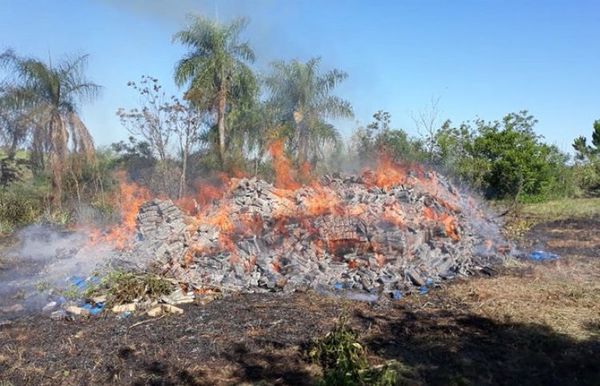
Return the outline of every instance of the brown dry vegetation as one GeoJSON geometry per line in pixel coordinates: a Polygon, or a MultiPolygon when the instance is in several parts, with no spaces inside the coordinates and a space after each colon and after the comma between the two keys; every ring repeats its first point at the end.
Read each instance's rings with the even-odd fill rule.
{"type": "Polygon", "coordinates": [[[40,315],[0,326],[0,378],[7,384],[208,384],[252,383],[277,384],[312,384],[318,381],[321,370],[307,359],[306,349],[313,338],[322,336],[332,328],[341,315],[346,315],[368,351],[370,362],[375,365],[394,359],[406,369],[400,380],[407,384],[600,384],[600,256],[600,220],[588,219],[564,219],[540,222],[527,232],[521,243],[523,248],[545,247],[561,255],[560,261],[544,264],[523,262],[507,268],[493,277],[478,277],[451,283],[424,296],[410,296],[398,302],[374,305],[312,294],[276,295],[239,295],[216,300],[205,305],[188,305],[184,315],[154,319],[142,315],[120,321],[111,315],[87,320],[52,322],[40,315]]]}

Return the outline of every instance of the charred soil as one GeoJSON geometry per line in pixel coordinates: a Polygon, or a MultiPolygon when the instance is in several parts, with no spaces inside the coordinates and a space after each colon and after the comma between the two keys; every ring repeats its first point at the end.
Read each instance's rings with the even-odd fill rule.
{"type": "Polygon", "coordinates": [[[600,220],[564,220],[538,224],[527,233],[522,243],[524,248],[543,247],[562,256],[557,262],[539,264],[525,262],[488,277],[483,276],[454,282],[423,295],[409,296],[399,301],[372,304],[310,293],[280,294],[240,294],[201,304],[186,305],[184,315],[153,318],[142,315],[119,319],[112,315],[69,321],[50,321],[47,316],[36,315],[0,324],[0,379],[7,384],[179,384],[200,385],[262,382],[268,384],[315,384],[321,375],[321,369],[309,361],[305,352],[312,339],[322,336],[331,330],[342,314],[346,315],[351,326],[358,332],[373,365],[395,359],[408,369],[403,381],[413,384],[600,384],[600,259],[600,220]]]}

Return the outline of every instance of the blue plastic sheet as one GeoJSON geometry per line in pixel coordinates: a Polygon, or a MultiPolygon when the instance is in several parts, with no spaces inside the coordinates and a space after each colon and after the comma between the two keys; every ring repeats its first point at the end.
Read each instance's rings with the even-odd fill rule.
{"type": "MultiPolygon", "coordinates": [[[[81,293],[87,289],[91,286],[100,283],[100,278],[97,276],[91,276],[86,278],[79,276],[73,276],[68,278],[68,283],[75,288],[81,293]]],[[[80,300],[79,303],[81,308],[86,310],[93,316],[97,315],[103,311],[104,307],[104,303],[96,303],[96,304],[80,300]]],[[[66,301],[63,296],[58,301],[59,305],[66,301]]]]}
{"type": "Polygon", "coordinates": [[[402,292],[399,290],[397,289],[393,291],[392,290],[391,295],[392,299],[396,300],[400,300],[403,296],[402,292]]]}
{"type": "Polygon", "coordinates": [[[75,287],[80,290],[85,290],[87,286],[86,279],[82,277],[78,276],[73,276],[68,279],[69,283],[75,287]]]}
{"type": "Polygon", "coordinates": [[[430,288],[434,283],[433,279],[431,278],[427,278],[424,284],[418,288],[418,291],[420,295],[424,295],[428,293],[430,288]]]}
{"type": "Polygon", "coordinates": [[[73,276],[68,279],[69,283],[73,286],[77,288],[78,290],[83,291],[85,290],[92,285],[96,285],[100,283],[100,278],[96,276],[91,276],[87,278],[86,278],[79,276],[73,276]]]}
{"type": "Polygon", "coordinates": [[[89,303],[87,303],[80,307],[86,310],[93,316],[97,315],[102,312],[104,308],[104,304],[102,303],[93,304],[89,303]]]}
{"type": "Polygon", "coordinates": [[[539,250],[537,250],[532,252],[527,256],[529,260],[540,261],[547,261],[560,259],[558,255],[550,252],[539,250]]]}

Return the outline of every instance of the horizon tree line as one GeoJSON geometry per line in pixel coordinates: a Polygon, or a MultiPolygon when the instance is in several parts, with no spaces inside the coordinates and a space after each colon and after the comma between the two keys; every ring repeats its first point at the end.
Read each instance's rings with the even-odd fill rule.
{"type": "MultiPolygon", "coordinates": [[[[197,174],[195,169],[228,171],[249,170],[254,174],[268,170],[266,146],[274,140],[283,141],[286,153],[298,168],[308,164],[314,168],[327,163],[327,158],[370,158],[374,152],[388,152],[396,159],[435,163],[496,198],[515,197],[551,190],[559,177],[551,170],[567,165],[567,156],[554,147],[545,145],[533,131],[536,120],[525,112],[508,114],[502,121],[465,123],[455,127],[448,121],[437,127],[438,110],[432,118],[420,114],[423,138],[412,138],[403,130],[391,128],[389,112],[380,111],[374,114],[374,121],[365,128],[358,128],[345,150],[339,130],[327,120],[354,117],[350,102],[334,94],[335,88],[348,78],[348,74],[338,69],[322,71],[320,58],[272,62],[269,73],[260,76],[251,67],[256,58],[251,45],[240,37],[249,22],[242,17],[225,24],[194,15],[187,26],[173,36],[173,42],[181,44],[189,50],[174,66],[173,80],[182,91],[182,97],[165,95],[158,79],[145,74],[139,82],[130,81],[128,85],[141,95],[142,105],[131,109],[120,108],[117,113],[123,125],[138,140],[113,146],[117,153],[155,158],[156,177],[171,196],[182,197],[197,174]]],[[[88,55],[67,57],[55,64],[21,56],[8,49],[0,57],[0,64],[10,75],[0,85],[0,127],[7,160],[15,160],[19,146],[28,146],[30,167],[36,175],[49,174],[52,190],[52,203],[60,206],[65,173],[73,174],[75,183],[82,164],[94,164],[95,147],[92,136],[78,114],[81,104],[94,101],[101,87],[85,77],[88,55]]],[[[600,187],[600,171],[598,157],[600,123],[595,122],[591,146],[582,138],[575,139],[576,165],[586,172],[587,187],[600,187]]]]}

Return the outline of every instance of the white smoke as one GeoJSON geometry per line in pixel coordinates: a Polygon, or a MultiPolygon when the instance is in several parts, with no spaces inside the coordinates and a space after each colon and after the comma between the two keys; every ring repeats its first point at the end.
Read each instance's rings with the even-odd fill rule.
{"type": "MultiPolygon", "coordinates": [[[[48,225],[35,224],[27,227],[16,233],[15,238],[16,242],[5,250],[3,256],[4,263],[0,273],[0,307],[11,307],[19,304],[29,311],[38,310],[49,301],[49,297],[59,295],[59,290],[69,288],[72,284],[71,279],[75,277],[87,278],[104,265],[110,256],[112,251],[110,247],[101,245],[91,245],[89,241],[89,234],[83,230],[73,231],[62,230],[48,225]]],[[[0,318],[6,315],[0,310],[0,318]]]]}

